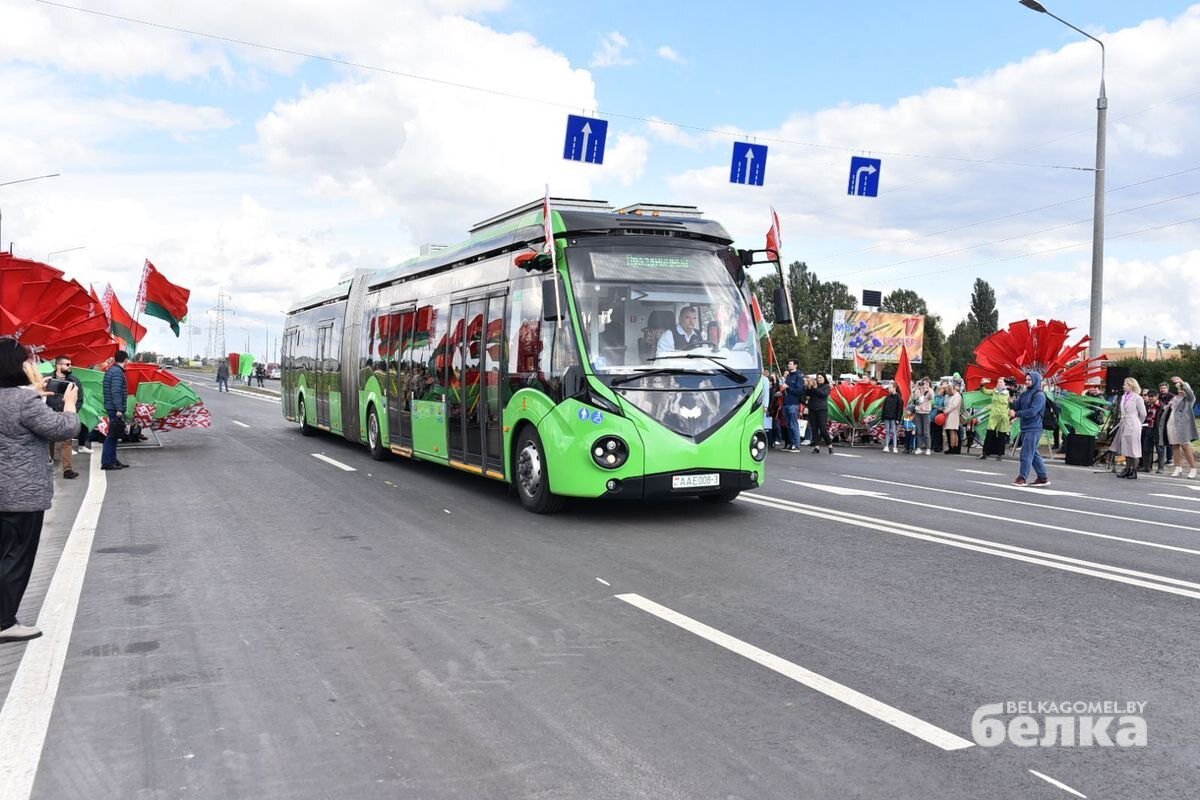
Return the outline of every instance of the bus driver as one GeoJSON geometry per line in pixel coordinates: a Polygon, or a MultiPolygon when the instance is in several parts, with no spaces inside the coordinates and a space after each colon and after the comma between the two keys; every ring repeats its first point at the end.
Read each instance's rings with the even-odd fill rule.
{"type": "Polygon", "coordinates": [[[658,341],[656,351],[656,356],[661,357],[672,352],[691,349],[705,342],[698,328],[699,318],[698,309],[694,306],[686,306],[680,310],[676,327],[663,332],[658,341]]]}

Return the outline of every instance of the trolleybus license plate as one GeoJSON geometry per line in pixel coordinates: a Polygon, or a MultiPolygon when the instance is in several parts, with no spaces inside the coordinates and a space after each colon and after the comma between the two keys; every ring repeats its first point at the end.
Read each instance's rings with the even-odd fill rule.
{"type": "Polygon", "coordinates": [[[717,472],[708,474],[680,475],[672,476],[672,490],[710,487],[716,487],[720,486],[720,476],[717,472]]]}

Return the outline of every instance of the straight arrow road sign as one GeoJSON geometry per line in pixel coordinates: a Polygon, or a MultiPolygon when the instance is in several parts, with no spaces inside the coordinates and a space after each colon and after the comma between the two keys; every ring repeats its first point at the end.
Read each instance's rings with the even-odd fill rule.
{"type": "Polygon", "coordinates": [[[604,120],[569,114],[567,123],[563,159],[598,164],[603,163],[608,122],[604,120]]]}
{"type": "Polygon", "coordinates": [[[742,142],[734,142],[731,162],[730,183],[762,186],[764,181],[768,147],[764,145],[758,145],[742,142]]]}
{"type": "Polygon", "coordinates": [[[849,177],[848,194],[853,195],[874,197],[878,196],[878,189],[881,165],[881,160],[859,157],[852,157],[849,177]]]}

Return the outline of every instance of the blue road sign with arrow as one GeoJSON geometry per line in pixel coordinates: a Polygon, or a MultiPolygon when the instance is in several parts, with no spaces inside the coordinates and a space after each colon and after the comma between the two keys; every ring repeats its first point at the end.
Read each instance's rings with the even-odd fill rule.
{"type": "Polygon", "coordinates": [[[604,120],[569,114],[566,129],[566,136],[563,155],[564,159],[597,164],[603,164],[604,151],[608,122],[604,120]]]}
{"type": "Polygon", "coordinates": [[[767,145],[758,145],[742,142],[734,142],[733,149],[730,176],[730,183],[763,186],[765,171],[768,149],[767,145]]]}
{"type": "Polygon", "coordinates": [[[878,194],[881,160],[861,157],[852,157],[850,168],[848,194],[853,195],[876,197],[878,194]]]}

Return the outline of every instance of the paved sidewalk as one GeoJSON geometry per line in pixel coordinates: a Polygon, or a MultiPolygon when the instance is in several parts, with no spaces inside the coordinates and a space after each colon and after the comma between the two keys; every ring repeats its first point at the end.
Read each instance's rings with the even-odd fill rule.
{"type": "MultiPolygon", "coordinates": [[[[91,456],[79,453],[74,459],[74,467],[80,477],[65,481],[61,476],[61,468],[56,464],[55,489],[52,508],[46,513],[37,555],[30,581],[19,610],[19,618],[27,624],[33,623],[40,614],[42,604],[88,487],[88,482],[94,470],[99,470],[100,449],[97,444],[91,456]]],[[[0,643],[0,706],[7,697],[14,676],[26,649],[26,643],[0,643]]]]}

